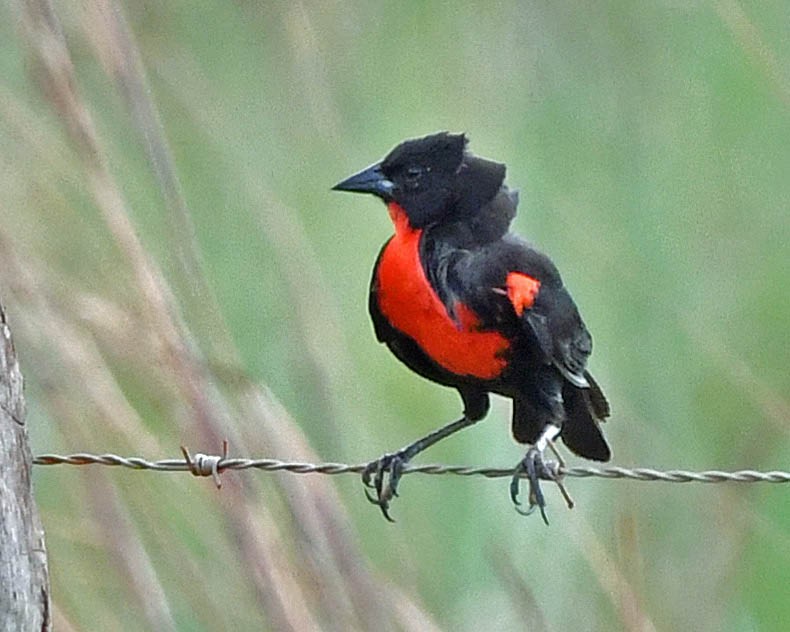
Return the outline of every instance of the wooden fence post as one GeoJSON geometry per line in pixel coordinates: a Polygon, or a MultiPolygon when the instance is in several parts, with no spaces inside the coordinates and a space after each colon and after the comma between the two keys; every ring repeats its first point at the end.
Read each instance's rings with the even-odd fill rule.
{"type": "Polygon", "coordinates": [[[50,589],[44,533],[32,493],[31,478],[32,456],[28,442],[22,379],[5,313],[0,303],[0,632],[51,631],[50,589]]]}

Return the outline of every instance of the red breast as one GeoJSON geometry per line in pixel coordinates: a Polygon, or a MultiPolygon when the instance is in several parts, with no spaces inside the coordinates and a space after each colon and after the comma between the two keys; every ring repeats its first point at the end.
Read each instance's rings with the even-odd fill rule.
{"type": "Polygon", "coordinates": [[[388,203],[388,209],[395,227],[395,234],[383,252],[378,269],[378,302],[381,312],[394,327],[417,342],[424,352],[445,369],[457,375],[487,379],[495,379],[507,365],[505,353],[510,343],[503,335],[492,331],[478,331],[479,319],[473,311],[463,304],[454,305],[457,322],[450,317],[445,307],[428,282],[419,255],[421,229],[412,229],[405,212],[397,203],[388,203]]]}

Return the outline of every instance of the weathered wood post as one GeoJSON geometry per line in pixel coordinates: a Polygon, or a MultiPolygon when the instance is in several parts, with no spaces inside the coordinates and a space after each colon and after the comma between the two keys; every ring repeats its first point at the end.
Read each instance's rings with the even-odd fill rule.
{"type": "Polygon", "coordinates": [[[0,632],[51,631],[50,590],[44,533],[33,496],[31,482],[32,454],[28,443],[23,392],[23,382],[5,313],[0,303],[0,632]]]}

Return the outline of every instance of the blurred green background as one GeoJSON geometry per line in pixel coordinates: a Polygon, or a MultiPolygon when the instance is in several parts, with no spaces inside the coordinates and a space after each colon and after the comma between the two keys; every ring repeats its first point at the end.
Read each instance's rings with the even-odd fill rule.
{"type": "MultiPolygon", "coordinates": [[[[554,257],[595,338],[591,369],[608,393],[614,413],[606,428],[618,465],[693,469],[787,469],[790,464],[790,213],[790,5],[786,2],[409,2],[125,3],[91,0],[82,3],[8,2],[0,6],[0,296],[8,309],[27,386],[29,424],[35,453],[80,451],[176,458],[179,445],[214,454],[227,436],[234,456],[354,462],[369,461],[456,417],[461,407],[456,393],[413,376],[375,341],[366,311],[367,282],[378,250],[391,231],[385,209],[373,199],[330,193],[332,184],[383,155],[402,139],[445,129],[469,134],[472,151],[508,164],[508,182],[522,192],[516,229],[554,257]]],[[[228,472],[220,492],[209,481],[173,474],[65,467],[37,467],[34,481],[47,535],[58,630],[377,629],[783,630],[790,619],[790,500],[786,486],[670,484],[570,479],[573,511],[549,488],[551,527],[513,512],[504,479],[408,476],[388,524],[366,501],[358,478],[228,472]]],[[[427,452],[418,461],[510,467],[524,454],[509,435],[509,403],[498,399],[487,420],[427,452]]]]}

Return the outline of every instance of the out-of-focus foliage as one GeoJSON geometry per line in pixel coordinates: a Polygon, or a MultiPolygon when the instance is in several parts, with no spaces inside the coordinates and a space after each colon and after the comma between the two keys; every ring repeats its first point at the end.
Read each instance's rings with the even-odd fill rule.
{"type": "MultiPolygon", "coordinates": [[[[213,453],[226,435],[235,455],[359,462],[396,448],[459,414],[458,395],[411,374],[375,342],[366,312],[367,282],[378,249],[391,232],[384,208],[372,199],[329,193],[333,183],[376,159],[402,139],[442,129],[468,132],[474,152],[508,163],[508,182],[522,191],[516,228],[552,255],[581,308],[596,343],[591,367],[610,396],[614,414],[606,429],[618,464],[693,469],[787,469],[790,462],[790,252],[790,13],[787,2],[418,3],[410,2],[126,3],[94,0],[81,3],[53,2],[54,16],[42,17],[37,2],[6,3],[0,12],[0,293],[8,308],[25,376],[35,452],[92,451],[170,458],[181,444],[213,453]]],[[[578,507],[570,512],[549,488],[551,527],[514,513],[504,481],[407,476],[392,510],[399,522],[389,525],[364,499],[358,479],[228,472],[222,492],[186,476],[42,466],[35,481],[48,539],[56,619],[61,629],[365,629],[609,629],[778,630],[790,619],[790,498],[786,487],[673,485],[586,480],[569,482],[578,507]]],[[[502,466],[514,465],[523,452],[509,437],[509,404],[501,401],[486,421],[424,454],[420,460],[502,466]]]]}

